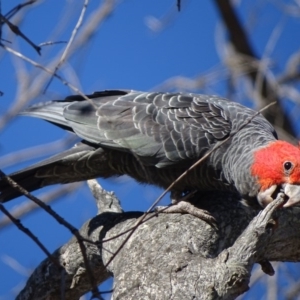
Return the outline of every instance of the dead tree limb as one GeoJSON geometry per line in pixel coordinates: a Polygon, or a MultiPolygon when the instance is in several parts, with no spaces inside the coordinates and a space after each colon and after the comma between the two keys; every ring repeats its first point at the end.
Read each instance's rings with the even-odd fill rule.
{"type": "MultiPolygon", "coordinates": [[[[260,263],[265,273],[272,274],[272,268],[268,261],[300,261],[300,213],[299,208],[275,210],[283,199],[278,199],[257,215],[257,211],[242,205],[235,196],[222,193],[212,193],[204,195],[195,195],[195,199],[201,207],[211,212],[218,222],[218,228],[212,227],[208,224],[190,215],[172,214],[150,214],[147,221],[142,223],[106,269],[105,264],[118,249],[129,232],[119,235],[132,228],[142,214],[138,212],[117,213],[111,211],[102,213],[85,223],[79,233],[96,244],[85,243],[91,268],[99,285],[110,276],[114,277],[113,299],[184,299],[233,299],[248,290],[249,280],[254,263],[260,263]]],[[[66,299],[77,299],[91,289],[86,270],[77,240],[73,237],[67,244],[55,251],[54,255],[61,265],[60,269],[47,259],[38,266],[19,295],[17,299],[59,299],[63,293],[66,299]]]]}

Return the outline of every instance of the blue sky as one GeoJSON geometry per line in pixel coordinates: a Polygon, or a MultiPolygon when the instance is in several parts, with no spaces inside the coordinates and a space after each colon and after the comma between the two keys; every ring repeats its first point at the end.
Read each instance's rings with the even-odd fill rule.
{"type": "MultiPolygon", "coordinates": [[[[121,1],[114,12],[102,25],[90,41],[71,57],[60,73],[71,82],[78,85],[83,92],[90,93],[97,90],[121,88],[125,89],[152,90],[171,77],[182,76],[193,78],[206,73],[221,65],[220,53],[226,50],[221,41],[225,39],[218,15],[212,1],[183,0],[181,13],[176,12],[175,0],[156,1],[146,0],[121,1]],[[153,32],[147,25],[149,21],[161,20],[165,16],[170,16],[170,21],[158,32],[153,32]]],[[[275,64],[272,70],[275,74],[281,70],[290,55],[299,48],[299,39],[295,37],[295,28],[299,29],[299,20],[283,16],[281,4],[289,4],[293,1],[264,2],[247,0],[241,2],[238,8],[239,15],[247,21],[245,25],[251,34],[251,40],[257,53],[262,56],[275,27],[283,21],[283,32],[271,54],[275,64]]],[[[11,299],[24,284],[28,275],[45,256],[29,238],[19,231],[13,225],[0,231],[0,300],[11,299]],[[19,267],[11,267],[14,261],[19,267]]],[[[28,13],[21,24],[21,30],[37,44],[51,40],[58,41],[68,40],[80,13],[83,1],[44,0],[28,13]],[[67,25],[63,24],[64,19],[67,25]]],[[[64,137],[67,133],[43,121],[24,117],[15,117],[0,133],[0,157],[4,156],[19,150],[51,142],[64,137]]],[[[161,191],[152,187],[138,185],[127,177],[119,180],[100,180],[103,187],[109,190],[114,190],[121,200],[124,210],[146,210],[161,191]]],[[[96,207],[88,190],[85,186],[52,205],[55,210],[75,226],[79,227],[96,213],[96,207]]],[[[42,210],[22,219],[23,223],[32,230],[51,251],[65,243],[71,236],[67,229],[59,225],[42,210]]],[[[12,106],[18,95],[18,88],[16,84],[15,58],[0,49],[0,89],[4,94],[0,99],[0,117],[12,106]]],[[[13,42],[9,46],[20,51],[29,58],[44,64],[48,62],[64,48],[65,44],[59,44],[43,48],[41,57],[26,43],[19,38],[15,38],[5,30],[3,37],[13,42]]],[[[56,78],[49,87],[45,95],[40,94],[30,103],[61,98],[73,92],[56,78]]],[[[226,95],[224,75],[217,78],[206,87],[198,92],[226,95]]],[[[13,0],[2,0],[2,12],[6,12],[20,2],[13,0]]],[[[31,160],[19,164],[7,166],[4,171],[11,172],[35,161],[31,160]]],[[[99,5],[99,1],[91,0],[87,10],[86,20],[99,5]]],[[[31,73],[36,75],[33,80],[38,80],[41,72],[25,62],[24,67],[31,73]]],[[[20,198],[6,206],[11,207],[25,200],[20,198]]],[[[249,99],[237,99],[250,104],[249,99]]],[[[107,284],[102,289],[109,289],[107,284]]]]}

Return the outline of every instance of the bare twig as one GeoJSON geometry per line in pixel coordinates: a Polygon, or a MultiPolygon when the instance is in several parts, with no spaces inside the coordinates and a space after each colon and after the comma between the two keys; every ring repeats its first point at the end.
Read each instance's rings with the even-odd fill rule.
{"type": "Polygon", "coordinates": [[[286,64],[286,68],[283,74],[281,74],[278,78],[278,82],[279,84],[293,82],[300,79],[300,50],[298,50],[293,54],[292,54],[286,64]]]}
{"type": "Polygon", "coordinates": [[[88,259],[86,253],[86,248],[83,242],[83,240],[77,228],[73,227],[71,224],[66,221],[58,214],[48,205],[47,205],[36,197],[34,196],[19,185],[12,179],[9,176],[5,175],[0,169],[0,176],[3,179],[14,188],[41,207],[50,215],[60,224],[63,225],[77,238],[84,261],[85,265],[85,266],[89,276],[92,289],[93,295],[99,295],[99,291],[97,286],[95,282],[95,279],[91,271],[88,259]]]}
{"type": "Polygon", "coordinates": [[[269,69],[270,61],[269,57],[270,57],[272,52],[273,52],[276,45],[283,30],[285,19],[285,17],[282,17],[282,18],[277,25],[273,30],[271,35],[264,50],[264,52],[259,62],[257,70],[256,78],[254,82],[254,92],[255,98],[263,102],[258,106],[260,107],[264,105],[264,102],[262,98],[261,100],[261,91],[263,90],[264,80],[268,80],[270,85],[274,87],[273,89],[275,90],[275,84],[272,84],[272,81],[267,78],[267,70],[269,69]]]}
{"type": "Polygon", "coordinates": [[[17,35],[21,37],[30,45],[36,50],[39,55],[41,55],[41,47],[38,46],[31,41],[27,36],[22,33],[18,26],[15,25],[9,21],[6,17],[1,14],[0,13],[0,17],[3,22],[6,23],[11,30],[13,32],[17,35]]]}
{"type": "Polygon", "coordinates": [[[44,94],[45,93],[52,81],[54,77],[54,75],[65,61],[66,58],[68,54],[70,48],[73,42],[78,31],[82,24],[84,16],[86,12],[87,7],[89,2],[89,0],[85,0],[85,1],[82,8],[81,13],[78,19],[77,23],[74,28],[71,36],[63,53],[49,81],[44,90],[44,94]]]}
{"type": "MultiPolygon", "coordinates": [[[[48,204],[53,202],[66,195],[69,194],[83,185],[82,181],[77,183],[75,183],[61,186],[60,188],[50,192],[45,193],[39,196],[38,198],[42,199],[44,203],[48,204]]],[[[17,206],[10,210],[10,213],[17,219],[25,216],[33,212],[39,208],[41,207],[35,204],[35,203],[31,201],[27,201],[17,206]]],[[[0,219],[0,230],[1,230],[8,226],[12,224],[9,218],[4,217],[0,219]]]]}
{"type": "Polygon", "coordinates": [[[65,41],[47,41],[49,42],[44,42],[39,44],[40,47],[49,46],[50,46],[58,44],[64,44],[68,42],[65,41]]]}
{"type": "MultiPolygon", "coordinates": [[[[28,62],[37,68],[43,70],[42,66],[26,57],[25,57],[19,52],[14,49],[10,49],[13,56],[21,59],[14,59],[17,64],[18,72],[16,72],[19,80],[19,94],[16,102],[11,109],[5,112],[0,121],[0,129],[16,115],[24,106],[28,100],[36,98],[43,90],[44,83],[48,81],[47,73],[51,75],[53,74],[52,67],[55,63],[53,62],[59,61],[61,54],[58,54],[57,57],[53,58],[47,69],[46,73],[42,74],[33,78],[26,71],[25,67],[21,68],[20,62],[24,61],[28,62]]],[[[99,5],[89,17],[88,22],[85,23],[74,41],[73,46],[69,50],[68,58],[72,55],[85,44],[94,36],[96,29],[97,31],[105,19],[112,13],[119,2],[112,0],[106,0],[103,2],[99,2],[99,5]]],[[[66,84],[66,83],[62,77],[60,77],[65,85],[69,86],[75,93],[81,95],[84,99],[88,100],[80,90],[75,88],[74,83],[72,87],[66,84]]],[[[56,73],[54,77],[59,78],[56,73]]],[[[1,42],[0,46],[3,46],[1,42]]],[[[92,100],[91,103],[93,105],[92,100]]]]}
{"type": "MultiPolygon", "coordinates": [[[[177,4],[177,9],[173,6],[175,5],[171,5],[170,9],[161,17],[158,18],[153,16],[149,16],[145,18],[145,22],[147,27],[152,31],[154,32],[158,32],[162,30],[171,24],[178,16],[178,11],[179,7],[177,4]]],[[[181,10],[181,6],[180,4],[180,8],[181,10]]]]}
{"type": "Polygon", "coordinates": [[[72,89],[73,91],[77,93],[85,99],[85,100],[89,101],[94,108],[97,109],[97,108],[91,99],[90,99],[80,90],[77,87],[70,83],[61,76],[55,73],[53,73],[53,71],[46,67],[45,67],[38,63],[25,56],[19,52],[18,52],[13,49],[2,44],[0,44],[1,48],[2,47],[9,52],[22,59],[26,61],[36,67],[41,69],[46,72],[52,75],[58,79],[65,85],[72,89]]]}
{"type": "Polygon", "coordinates": [[[77,140],[78,142],[78,137],[70,134],[63,138],[59,140],[45,144],[24,149],[0,157],[0,164],[1,168],[5,168],[9,166],[14,165],[18,162],[18,163],[26,161],[33,159],[36,159],[41,156],[45,156],[51,154],[56,151],[59,151],[68,147],[72,145],[72,147],[77,140]]]}
{"type": "Polygon", "coordinates": [[[181,0],[177,0],[177,8],[179,12],[181,9],[181,0]]]}
{"type": "Polygon", "coordinates": [[[29,229],[22,225],[21,221],[18,219],[17,219],[7,210],[6,209],[2,203],[0,203],[0,210],[16,225],[18,229],[24,233],[34,241],[37,245],[48,257],[48,258],[60,267],[59,263],[54,259],[52,255],[47,249],[40,241],[29,229]]]}
{"type": "Polygon", "coordinates": [[[16,13],[25,7],[30,5],[33,4],[39,0],[31,0],[29,1],[28,1],[24,3],[17,5],[13,8],[7,13],[5,15],[6,18],[9,19],[13,17],[16,13]]]}

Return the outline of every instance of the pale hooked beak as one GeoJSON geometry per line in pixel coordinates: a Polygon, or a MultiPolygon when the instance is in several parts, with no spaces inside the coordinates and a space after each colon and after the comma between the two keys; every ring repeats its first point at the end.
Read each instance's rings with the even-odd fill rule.
{"type": "Polygon", "coordinates": [[[278,188],[277,185],[272,185],[271,187],[263,191],[258,193],[257,198],[257,199],[259,203],[262,207],[266,207],[268,204],[274,200],[272,196],[276,189],[278,188]]]}
{"type": "Polygon", "coordinates": [[[288,196],[289,198],[287,202],[282,206],[285,207],[290,207],[296,204],[300,203],[300,185],[295,185],[287,183],[285,184],[282,185],[282,186],[284,190],[284,194],[288,196]]]}

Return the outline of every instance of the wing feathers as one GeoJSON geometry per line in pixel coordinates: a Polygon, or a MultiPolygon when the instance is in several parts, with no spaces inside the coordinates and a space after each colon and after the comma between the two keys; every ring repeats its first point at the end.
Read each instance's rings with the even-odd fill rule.
{"type": "Polygon", "coordinates": [[[64,127],[70,128],[81,138],[91,143],[130,152],[138,156],[146,163],[151,164],[155,161],[156,166],[161,167],[186,159],[192,159],[202,156],[208,148],[219,141],[225,139],[230,133],[232,129],[232,113],[236,113],[241,110],[239,105],[214,96],[210,96],[190,94],[147,93],[132,91],[106,91],[95,93],[89,96],[93,102],[94,106],[87,101],[79,97],[73,96],[59,102],[46,103],[45,105],[29,108],[24,114],[42,118],[64,127]]]}

